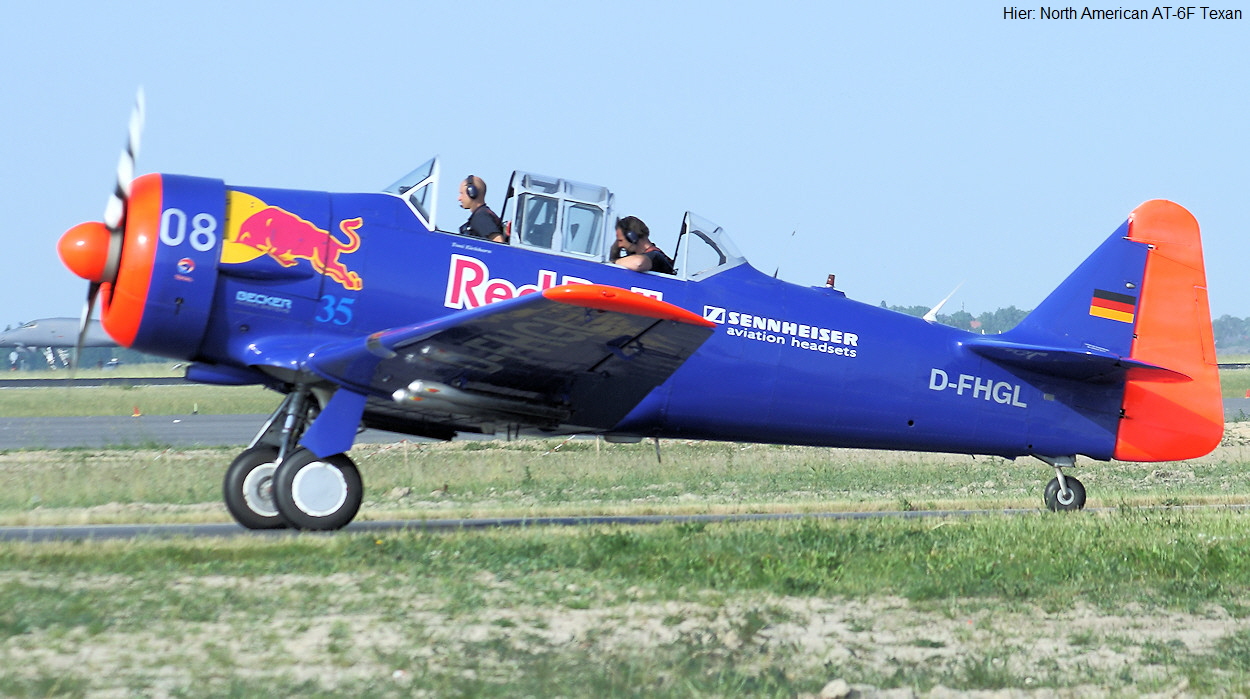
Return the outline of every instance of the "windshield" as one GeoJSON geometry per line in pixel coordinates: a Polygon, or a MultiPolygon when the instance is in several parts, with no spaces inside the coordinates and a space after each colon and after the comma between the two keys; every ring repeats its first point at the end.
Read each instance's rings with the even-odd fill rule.
{"type": "Polygon", "coordinates": [[[439,174],[438,158],[434,157],[383,190],[385,192],[401,196],[422,222],[428,230],[435,230],[435,218],[437,202],[437,182],[439,174]]]}
{"type": "Polygon", "coordinates": [[[741,264],[745,261],[722,227],[687,211],[684,219],[676,256],[678,266],[677,273],[680,278],[693,280],[703,278],[725,269],[741,264]]]}

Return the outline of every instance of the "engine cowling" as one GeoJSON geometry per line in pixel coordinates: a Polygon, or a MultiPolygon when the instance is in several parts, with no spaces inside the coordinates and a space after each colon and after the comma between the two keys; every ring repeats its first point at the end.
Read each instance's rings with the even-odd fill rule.
{"type": "Polygon", "coordinates": [[[149,173],[134,180],[119,249],[104,223],[90,222],[71,228],[62,238],[58,247],[63,263],[78,276],[100,285],[100,318],[105,331],[121,345],[144,352],[182,359],[196,359],[211,313],[225,223],[225,186],[221,180],[149,173]]]}

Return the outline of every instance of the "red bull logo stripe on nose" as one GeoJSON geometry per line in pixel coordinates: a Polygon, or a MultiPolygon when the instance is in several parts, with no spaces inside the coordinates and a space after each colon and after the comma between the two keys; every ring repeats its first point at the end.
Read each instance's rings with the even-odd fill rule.
{"type": "Polygon", "coordinates": [[[360,249],[361,238],[357,230],[364,224],[361,217],[342,220],[339,225],[340,238],[293,213],[279,207],[270,205],[256,197],[242,192],[230,191],[227,195],[227,211],[228,225],[222,251],[222,264],[242,264],[265,255],[283,267],[292,267],[305,260],[317,271],[350,291],[360,291],[363,287],[363,278],[344,264],[342,257],[360,249]]]}

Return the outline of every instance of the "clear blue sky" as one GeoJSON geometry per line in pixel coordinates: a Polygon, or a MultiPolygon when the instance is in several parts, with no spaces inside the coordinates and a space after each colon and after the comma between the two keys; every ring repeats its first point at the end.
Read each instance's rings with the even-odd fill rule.
{"type": "Polygon", "coordinates": [[[87,285],[59,265],[54,242],[70,225],[102,217],[136,88],[147,91],[147,124],[138,170],[218,177],[230,184],[375,192],[435,153],[444,161],[438,220],[444,230],[460,225],[454,182],[471,172],[487,179],[490,203],[498,210],[509,173],[521,169],[604,185],[616,192],[619,213],[640,215],[669,249],[686,209],[722,224],[755,267],[801,284],[821,284],[830,272],[850,297],[872,304],[932,305],[964,281],[945,311],[1032,308],[1144,200],[1167,197],[1191,209],[1203,227],[1213,315],[1250,316],[1250,239],[1245,224],[1250,146],[1250,21],[1007,20],[999,3],[674,2],[213,2],[18,2],[6,3],[0,37],[0,199],[7,229],[0,264],[0,324],[80,313],[87,285]]]}

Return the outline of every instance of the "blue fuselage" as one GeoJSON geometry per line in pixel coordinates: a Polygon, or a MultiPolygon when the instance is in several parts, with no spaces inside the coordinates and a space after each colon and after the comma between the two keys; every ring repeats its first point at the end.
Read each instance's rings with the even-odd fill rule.
{"type": "MultiPolygon", "coordinates": [[[[216,265],[215,284],[198,288],[212,299],[200,345],[183,357],[212,364],[297,369],[290,348],[314,349],[324,344],[417,323],[566,283],[589,282],[642,291],[717,323],[714,333],[668,380],[647,396],[612,432],[647,436],[1004,455],[1081,453],[1101,460],[1111,456],[1123,387],[1066,380],[1002,366],[966,349],[963,343],[976,335],[848,299],[834,289],[801,287],[774,279],[742,263],[693,280],[627,270],[601,261],[535,251],[424,229],[398,197],[382,194],[347,195],[240,188],[236,190],[297,217],[270,222],[270,248],[246,260],[232,251],[206,251],[199,268],[216,265]],[[283,239],[306,247],[283,256],[283,239]]],[[[224,185],[217,181],[167,176],[167,205],[209,211],[226,221],[224,185]]],[[[167,355],[169,338],[141,331],[136,348],[167,355]]],[[[151,298],[150,306],[177,315],[184,300],[151,298]]],[[[261,251],[256,233],[245,243],[261,251]]]]}

